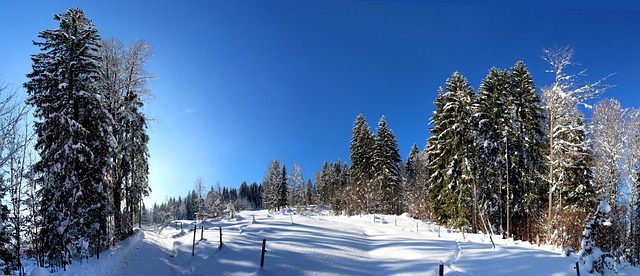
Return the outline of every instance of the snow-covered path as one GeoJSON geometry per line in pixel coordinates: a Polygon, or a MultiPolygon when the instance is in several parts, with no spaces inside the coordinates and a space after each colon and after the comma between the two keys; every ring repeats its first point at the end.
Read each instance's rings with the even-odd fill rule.
{"type": "MultiPolygon", "coordinates": [[[[319,275],[437,275],[439,263],[445,264],[445,275],[576,275],[574,267],[575,258],[567,257],[526,244],[516,244],[497,239],[497,248],[493,249],[487,239],[480,235],[466,235],[467,240],[463,240],[462,234],[447,231],[430,224],[416,221],[405,216],[305,216],[281,214],[272,215],[264,211],[243,212],[234,220],[208,221],[197,225],[195,257],[191,255],[193,237],[193,221],[184,221],[184,231],[174,224],[163,229],[145,228],[97,260],[93,259],[84,264],[74,263],[65,274],[72,275],[319,275]],[[267,250],[264,269],[259,268],[262,239],[267,239],[267,250]],[[219,251],[219,226],[223,229],[223,248],[219,251]],[[202,226],[204,226],[204,239],[200,240],[202,226]]],[[[639,271],[634,269],[618,275],[632,275],[639,271]]]]}

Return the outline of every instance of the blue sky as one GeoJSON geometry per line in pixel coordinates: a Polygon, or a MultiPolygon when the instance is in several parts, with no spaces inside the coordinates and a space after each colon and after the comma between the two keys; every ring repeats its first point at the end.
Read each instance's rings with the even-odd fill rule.
{"type": "Polygon", "coordinates": [[[182,196],[194,187],[195,178],[202,177],[207,185],[237,186],[243,181],[260,183],[270,162],[277,158],[290,168],[293,163],[300,163],[306,178],[312,178],[325,160],[348,160],[352,124],[358,114],[363,113],[374,129],[383,113],[398,140],[401,154],[405,159],[413,142],[423,149],[429,135],[428,124],[437,90],[454,71],[462,72],[476,89],[492,66],[509,69],[519,59],[526,63],[539,87],[549,85],[553,79],[541,57],[543,48],[568,45],[576,49],[577,70],[588,68],[587,82],[615,72],[608,83],[617,85],[603,96],[619,99],[624,107],[640,107],[640,7],[623,1],[583,2],[580,6],[559,1],[546,1],[517,5],[491,1],[478,4],[473,1],[46,1],[2,1],[0,23],[0,82],[20,87],[31,70],[30,55],[39,52],[32,42],[41,30],[58,28],[51,16],[72,7],[82,8],[100,31],[102,38],[114,37],[126,43],[140,37],[151,44],[155,55],[147,69],[158,77],[149,86],[155,97],[147,102],[147,114],[155,120],[150,126],[150,153],[152,197],[146,202],[159,202],[170,196],[182,196]]]}

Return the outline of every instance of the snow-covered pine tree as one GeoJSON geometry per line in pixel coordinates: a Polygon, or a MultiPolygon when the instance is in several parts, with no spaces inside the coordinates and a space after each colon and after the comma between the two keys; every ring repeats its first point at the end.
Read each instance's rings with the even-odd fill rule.
{"type": "Polygon", "coordinates": [[[36,173],[42,199],[40,214],[44,220],[41,232],[42,244],[48,245],[45,249],[47,262],[53,269],[66,266],[75,257],[81,258],[99,253],[106,243],[107,219],[110,205],[103,180],[112,154],[113,137],[111,132],[113,119],[103,103],[104,97],[97,88],[100,59],[97,54],[100,40],[97,30],[82,10],[73,7],[64,14],[55,15],[54,19],[59,22],[59,29],[41,31],[38,37],[45,41],[33,43],[43,52],[32,56],[32,73],[27,75],[30,79],[25,85],[29,96],[26,103],[35,106],[35,130],[37,137],[36,148],[41,158],[33,168],[36,173]]]}
{"type": "Polygon", "coordinates": [[[444,88],[440,88],[435,103],[436,109],[430,121],[432,135],[428,140],[427,153],[430,170],[434,173],[431,176],[432,183],[429,193],[431,198],[434,220],[439,223],[445,224],[458,228],[465,228],[468,224],[468,212],[471,202],[472,171],[470,167],[473,143],[473,126],[469,118],[473,116],[471,107],[474,95],[473,89],[461,74],[455,72],[446,82],[444,88]]]}
{"type": "Polygon", "coordinates": [[[401,177],[400,166],[402,160],[400,156],[396,138],[393,133],[389,128],[384,115],[380,119],[376,133],[376,138],[374,146],[374,151],[373,160],[375,171],[375,190],[377,204],[379,204],[378,211],[384,214],[400,214],[401,209],[399,205],[401,192],[401,177]]]}
{"type": "Polygon", "coordinates": [[[593,273],[596,272],[604,276],[604,270],[615,270],[615,262],[610,253],[605,253],[599,248],[607,237],[607,233],[603,231],[611,225],[610,218],[611,208],[606,199],[604,199],[598,207],[595,213],[587,218],[581,241],[581,249],[577,254],[578,259],[589,273],[593,273]]]}
{"type": "Polygon", "coordinates": [[[204,208],[208,215],[215,217],[221,216],[223,213],[223,211],[226,207],[222,198],[219,183],[215,189],[212,185],[210,190],[207,194],[204,200],[204,208]]]}
{"type": "Polygon", "coordinates": [[[263,207],[270,210],[274,210],[278,208],[279,198],[278,189],[282,181],[281,178],[281,166],[279,160],[274,160],[269,166],[264,178],[262,185],[262,201],[263,207]]]}
{"type": "Polygon", "coordinates": [[[533,240],[536,225],[535,221],[542,211],[541,199],[544,182],[544,139],[543,126],[545,118],[540,96],[536,92],[532,77],[522,61],[518,61],[509,72],[511,87],[508,99],[508,107],[511,120],[505,126],[511,130],[506,131],[512,135],[509,145],[509,162],[510,174],[514,177],[510,178],[510,205],[511,223],[510,230],[512,234],[524,240],[533,240]]]}
{"type": "Polygon", "coordinates": [[[305,202],[305,206],[308,207],[312,205],[316,204],[317,192],[315,186],[312,182],[311,179],[308,179],[306,186],[304,198],[305,202]]]}
{"type": "MultiPolygon", "coordinates": [[[[327,205],[336,213],[346,210],[349,211],[351,206],[349,204],[350,195],[346,193],[346,187],[348,179],[348,167],[345,162],[344,164],[339,160],[336,162],[329,162],[325,161],[322,170],[316,173],[316,181],[318,200],[323,204],[327,205]]],[[[310,192],[313,195],[313,188],[310,192]]]]}
{"type": "Polygon", "coordinates": [[[491,68],[486,78],[482,81],[474,107],[474,118],[477,123],[477,138],[476,142],[480,165],[483,169],[478,171],[478,193],[483,206],[480,208],[487,211],[486,217],[500,233],[506,235],[507,205],[506,199],[507,159],[507,148],[508,140],[506,136],[511,133],[507,125],[510,120],[508,111],[509,93],[512,88],[509,71],[491,68]]]}
{"type": "Polygon", "coordinates": [[[419,217],[421,203],[423,199],[421,195],[422,193],[419,183],[419,175],[422,165],[421,154],[416,144],[414,143],[411,149],[404,167],[403,182],[403,196],[405,205],[402,207],[414,217],[419,217]]]}
{"type": "Polygon", "coordinates": [[[374,165],[373,156],[375,144],[375,138],[363,114],[359,114],[355,119],[352,137],[350,145],[350,158],[351,162],[349,178],[347,186],[345,190],[346,207],[349,213],[374,212],[374,200],[371,193],[373,190],[374,165]]]}
{"type": "Polygon", "coordinates": [[[282,172],[279,181],[277,185],[277,204],[276,206],[278,211],[287,207],[289,203],[288,200],[289,195],[288,189],[286,167],[284,164],[282,167],[282,172]]]}

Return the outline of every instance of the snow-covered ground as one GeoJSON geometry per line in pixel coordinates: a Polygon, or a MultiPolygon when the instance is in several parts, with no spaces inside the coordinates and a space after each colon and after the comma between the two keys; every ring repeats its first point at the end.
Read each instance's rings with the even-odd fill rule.
{"type": "MultiPolygon", "coordinates": [[[[316,214],[306,216],[282,213],[270,214],[265,211],[246,211],[231,220],[208,220],[197,225],[195,256],[192,255],[194,221],[183,221],[183,229],[174,223],[164,229],[144,228],[115,248],[104,253],[99,260],[93,258],[83,263],[75,262],[67,270],[55,274],[74,275],[323,275],[438,275],[439,263],[444,263],[444,275],[575,275],[575,257],[566,257],[549,249],[528,244],[503,240],[495,236],[497,247],[493,250],[488,237],[478,234],[466,235],[441,229],[437,226],[414,220],[405,216],[335,216],[316,214]],[[264,268],[259,268],[263,238],[267,240],[264,268]],[[223,247],[219,250],[219,226],[223,232],[223,247]],[[204,239],[200,240],[202,225],[204,229],[204,239]]],[[[617,275],[640,275],[640,269],[626,268],[617,275]]],[[[37,268],[31,270],[31,275],[49,274],[46,270],[37,268]]],[[[582,268],[581,275],[590,275],[582,268]]]]}

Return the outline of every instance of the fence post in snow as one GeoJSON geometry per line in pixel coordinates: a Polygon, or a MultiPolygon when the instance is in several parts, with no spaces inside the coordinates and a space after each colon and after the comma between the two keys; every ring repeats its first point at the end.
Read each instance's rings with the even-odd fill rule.
{"type": "Polygon", "coordinates": [[[203,235],[204,227],[205,226],[201,225],[201,236],[200,240],[203,240],[203,235]]]}
{"type": "Polygon", "coordinates": [[[196,255],[195,254],[195,243],[197,231],[197,225],[194,225],[194,234],[193,241],[192,252],[192,256],[196,255]]]}
{"type": "Polygon", "coordinates": [[[416,232],[419,232],[419,222],[416,222],[416,232]]]}
{"type": "Polygon", "coordinates": [[[577,274],[577,276],[580,276],[579,263],[577,260],[575,263],[575,267],[577,274]]]}
{"type": "Polygon", "coordinates": [[[222,240],[222,236],[223,236],[222,232],[222,228],[220,227],[219,226],[220,239],[219,237],[220,241],[219,250],[223,249],[222,248],[223,243],[222,240]]]}
{"type": "Polygon", "coordinates": [[[439,266],[439,276],[443,276],[444,274],[444,264],[441,262],[439,266]]]}
{"type": "Polygon", "coordinates": [[[262,249],[261,258],[261,262],[260,264],[261,270],[264,266],[264,257],[266,250],[265,251],[266,245],[266,239],[263,239],[262,249]]]}

